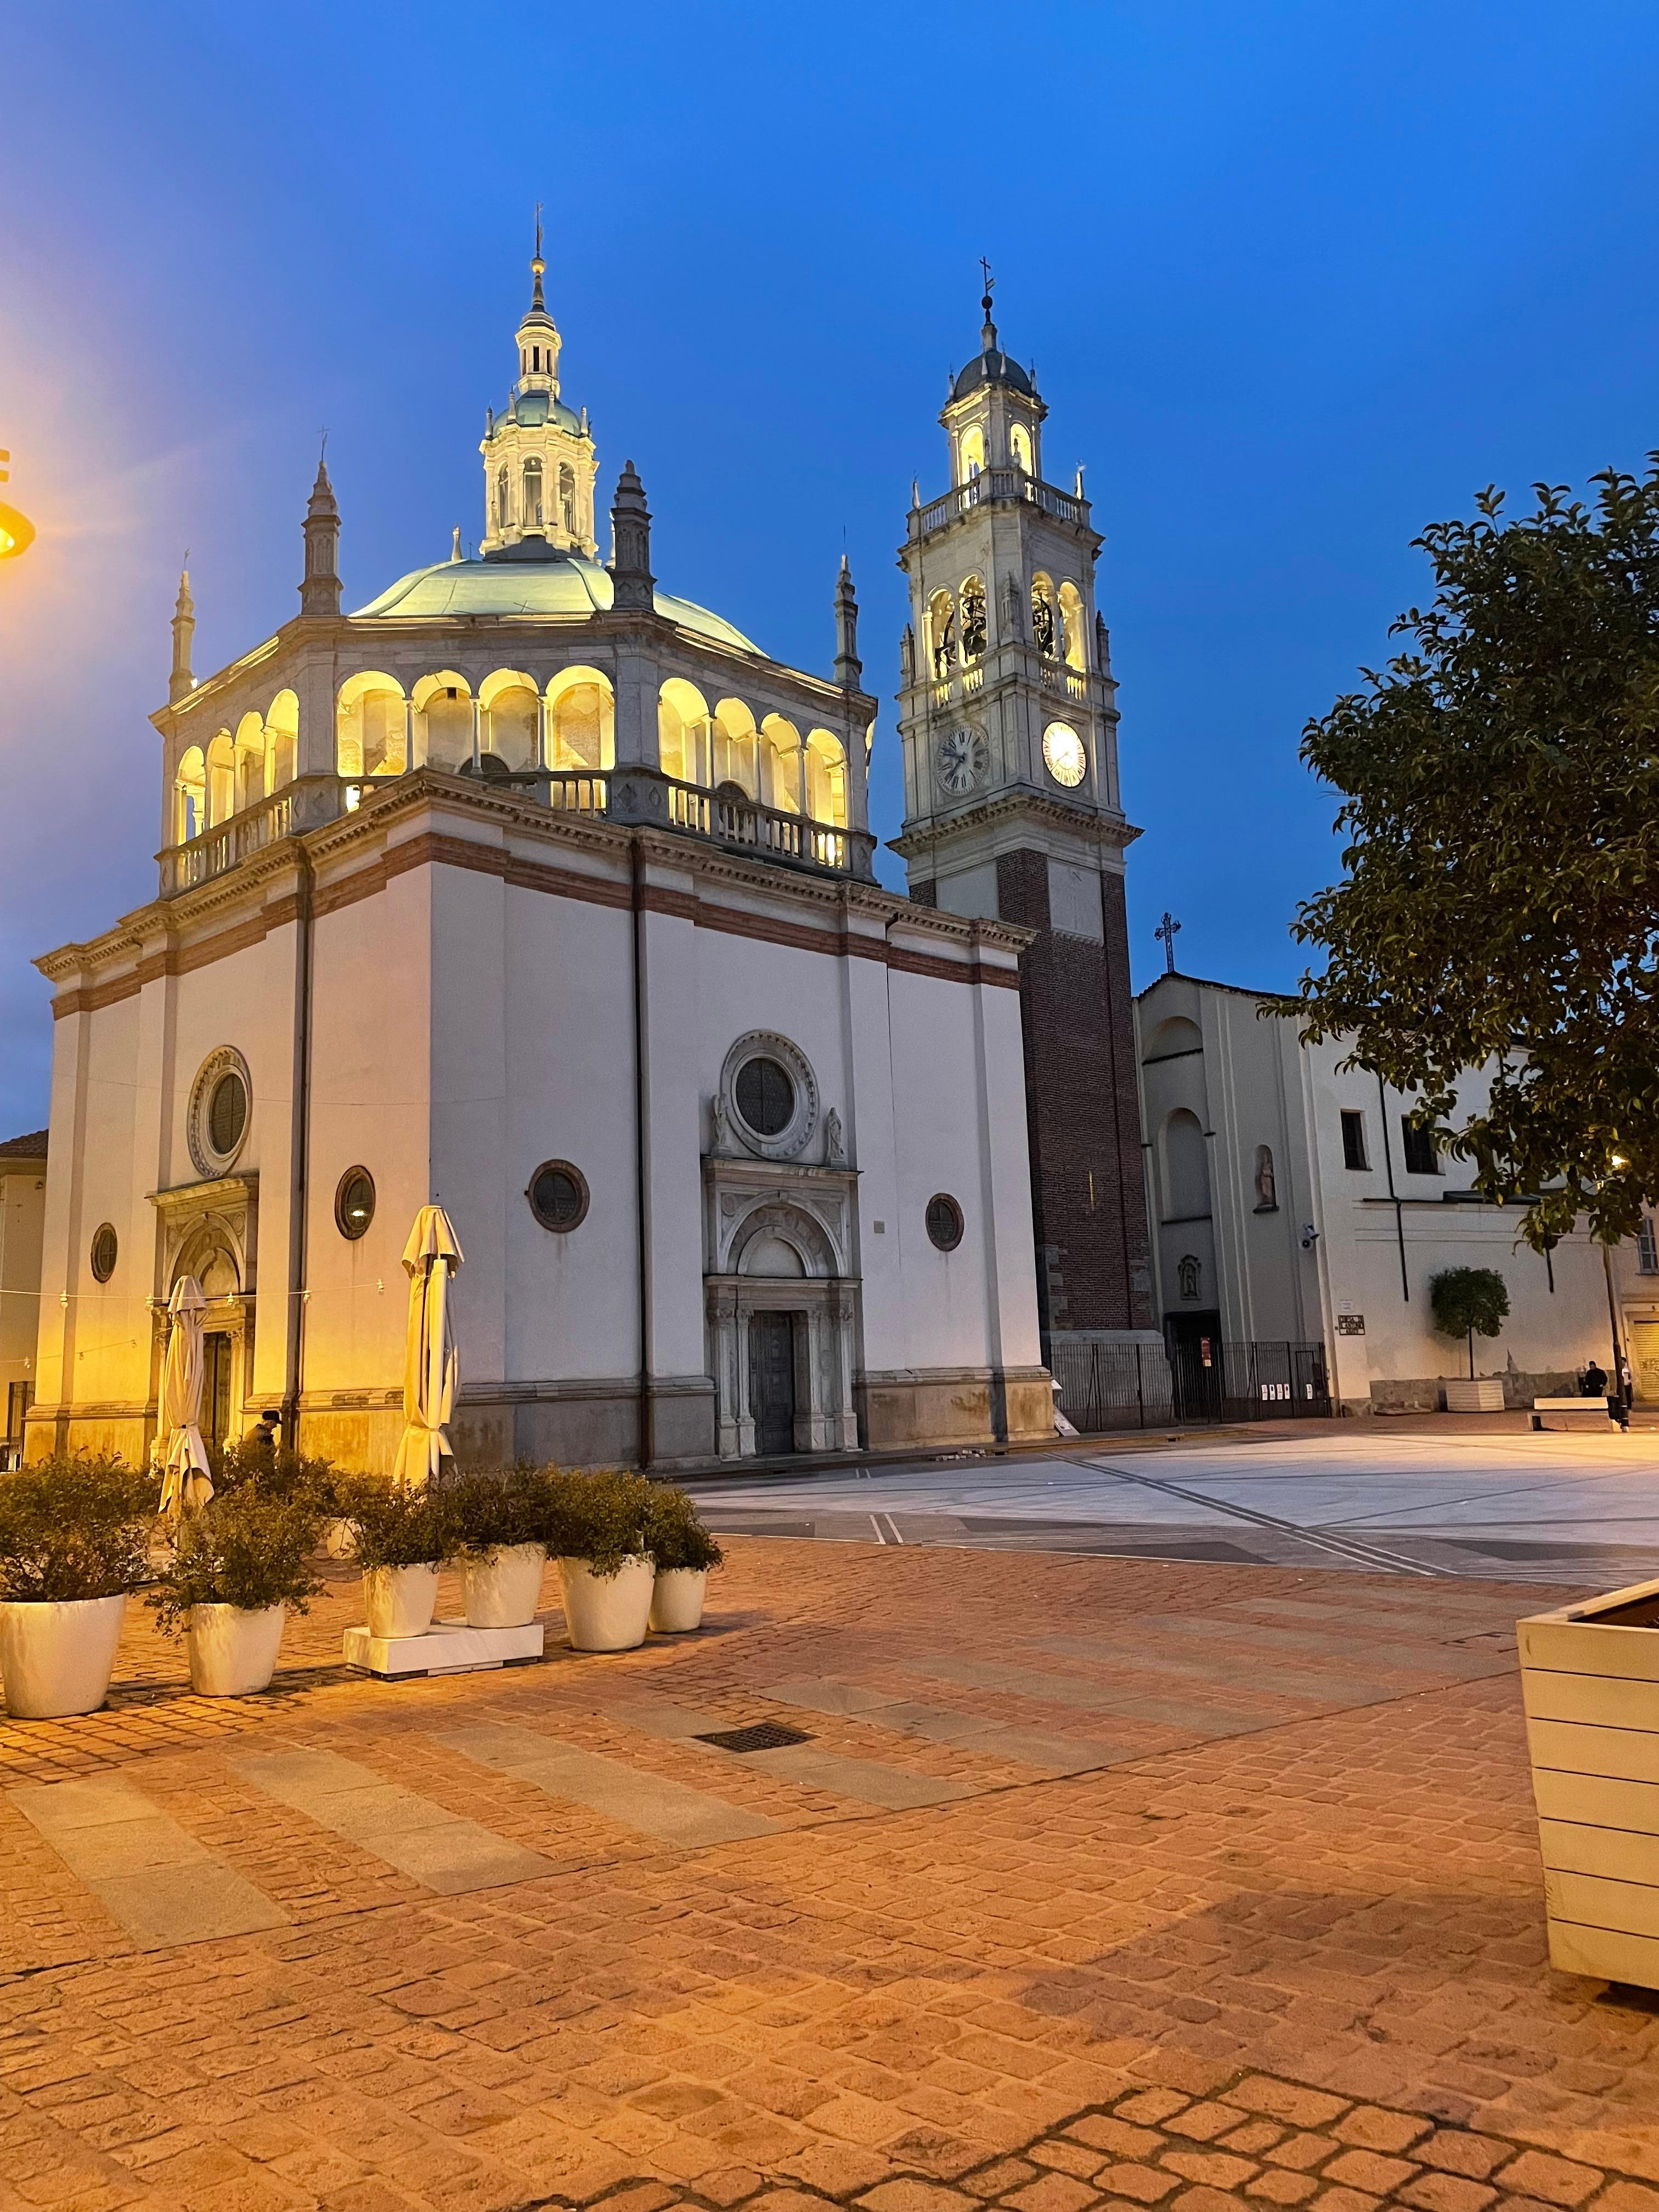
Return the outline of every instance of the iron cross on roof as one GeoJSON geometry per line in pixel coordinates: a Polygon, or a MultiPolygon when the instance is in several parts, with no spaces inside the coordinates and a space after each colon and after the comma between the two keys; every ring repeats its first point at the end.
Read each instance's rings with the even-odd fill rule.
{"type": "Polygon", "coordinates": [[[1174,940],[1182,926],[1166,908],[1159,925],[1154,931],[1155,937],[1164,944],[1166,957],[1166,972],[1173,974],[1176,970],[1174,940]]]}

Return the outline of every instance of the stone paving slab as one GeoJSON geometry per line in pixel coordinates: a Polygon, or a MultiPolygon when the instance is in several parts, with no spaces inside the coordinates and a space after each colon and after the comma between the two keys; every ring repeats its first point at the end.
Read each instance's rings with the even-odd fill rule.
{"type": "Polygon", "coordinates": [[[480,1764],[511,1773],[549,1794],[596,1810],[665,1842],[692,1849],[775,1832],[776,1823],[716,1796],[656,1775],[645,1774],[620,1760],[602,1757],[525,1728],[487,1723],[444,1732],[441,1740],[480,1764]]]}

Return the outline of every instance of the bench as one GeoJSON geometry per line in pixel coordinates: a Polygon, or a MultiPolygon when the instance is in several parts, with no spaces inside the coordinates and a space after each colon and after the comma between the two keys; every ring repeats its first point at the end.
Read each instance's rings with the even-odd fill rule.
{"type": "Polygon", "coordinates": [[[1608,1398],[1577,1395],[1564,1397],[1536,1397],[1533,1401],[1531,1428],[1535,1431],[1546,1430],[1569,1431],[1583,1430],[1601,1431],[1614,1419],[1608,1398]]]}

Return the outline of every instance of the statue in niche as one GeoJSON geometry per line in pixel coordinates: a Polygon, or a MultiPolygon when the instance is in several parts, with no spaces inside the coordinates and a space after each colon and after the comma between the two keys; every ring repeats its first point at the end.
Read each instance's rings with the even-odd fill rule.
{"type": "Polygon", "coordinates": [[[1200,1296],[1201,1267],[1197,1256],[1187,1254],[1178,1261],[1176,1268],[1180,1296],[1183,1301],[1196,1302],[1200,1296]]]}
{"type": "Polygon", "coordinates": [[[1278,1210],[1274,1167],[1272,1152],[1265,1144],[1256,1147],[1255,1182],[1256,1196],[1255,1212],[1261,1212],[1278,1210]]]}
{"type": "Polygon", "coordinates": [[[711,1157],[728,1157],[732,1150],[730,1115],[723,1097],[716,1092],[711,1102],[712,1139],[711,1145],[711,1157]]]}
{"type": "Polygon", "coordinates": [[[956,633],[954,611],[947,609],[939,625],[933,651],[933,671],[937,680],[944,681],[950,678],[954,665],[956,633]]]}
{"type": "Polygon", "coordinates": [[[963,642],[965,655],[969,660],[980,658],[985,653],[988,639],[987,603],[983,586],[976,577],[964,586],[962,596],[963,642]]]}
{"type": "Polygon", "coordinates": [[[1003,591],[1003,629],[1005,635],[1017,641],[1024,641],[1024,631],[1021,592],[1018,578],[1011,574],[1005,578],[1003,591]]]}
{"type": "Polygon", "coordinates": [[[915,644],[914,629],[907,624],[902,633],[900,644],[902,681],[907,686],[914,683],[915,677],[915,644]]]}
{"type": "Polygon", "coordinates": [[[1052,599],[1041,586],[1034,587],[1032,597],[1033,641],[1042,656],[1047,659],[1055,659],[1057,644],[1055,611],[1052,599]]]}
{"type": "Polygon", "coordinates": [[[833,1106],[827,1109],[824,1119],[824,1146],[826,1164],[833,1166],[843,1164],[846,1158],[841,1118],[837,1110],[833,1106]]]}

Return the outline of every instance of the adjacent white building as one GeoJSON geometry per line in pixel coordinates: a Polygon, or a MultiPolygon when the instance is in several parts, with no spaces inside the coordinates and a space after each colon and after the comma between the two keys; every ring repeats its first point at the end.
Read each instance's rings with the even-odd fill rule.
{"type": "Polygon", "coordinates": [[[44,1130],[0,1142],[0,1409],[5,1422],[0,1431],[0,1468],[21,1454],[25,1418],[33,1395],[48,1140],[44,1130]]]}
{"type": "MultiPolygon", "coordinates": [[[[1476,1375],[1503,1377],[1509,1405],[1572,1389],[1591,1358],[1612,1372],[1613,1323],[1602,1249],[1581,1231],[1542,1258],[1518,1239],[1519,1211],[1484,1204],[1470,1192],[1468,1165],[1443,1154],[1409,1123],[1413,1100],[1358,1071],[1342,1071],[1340,1044],[1304,1045],[1293,1011],[1261,1016],[1260,994],[1171,972],[1138,995],[1136,1012],[1146,1179],[1158,1316],[1171,1350],[1201,1361],[1207,1347],[1265,1342],[1322,1346],[1332,1396],[1351,1413],[1431,1408],[1442,1403],[1443,1379],[1468,1376],[1467,1347],[1434,1332],[1428,1286],[1436,1273],[1462,1266],[1493,1268],[1507,1285],[1510,1311],[1500,1338],[1474,1340],[1476,1375]]],[[[1659,1283],[1648,1282],[1656,1345],[1645,1394],[1659,1397],[1659,1283]]],[[[1614,1282],[1641,1292],[1628,1273],[1637,1255],[1614,1255],[1614,1282]]],[[[1463,1098],[1476,1103],[1482,1078],[1466,1083],[1463,1098]]]]}
{"type": "Polygon", "coordinates": [[[222,1437],[278,1406],[303,1443],[351,1465],[388,1466],[400,1426],[406,1288],[399,1256],[416,1207],[441,1201],[465,1253],[455,1293],[464,1382],[454,1433],[461,1453],[672,1466],[771,1453],[987,1443],[1053,1432],[1039,1341],[1020,1018],[1021,927],[914,905],[873,882],[865,782],[875,701],[862,690],[851,580],[842,564],[832,678],[783,666],[716,614],[654,585],[645,495],[629,464],[617,489],[611,562],[598,557],[592,426],[560,396],[560,336],[544,303],[539,256],[510,400],[485,432],[483,557],[417,568],[353,615],[342,613],[334,494],[321,469],[307,517],[301,615],[231,665],[198,682],[189,666],[193,611],[181,586],[169,704],[161,711],[160,894],[102,935],[42,958],[57,1016],[40,1329],[27,1449],[107,1445],[142,1459],[153,1433],[164,1302],[180,1274],[194,1273],[210,1297],[206,1426],[222,1437]]]}

